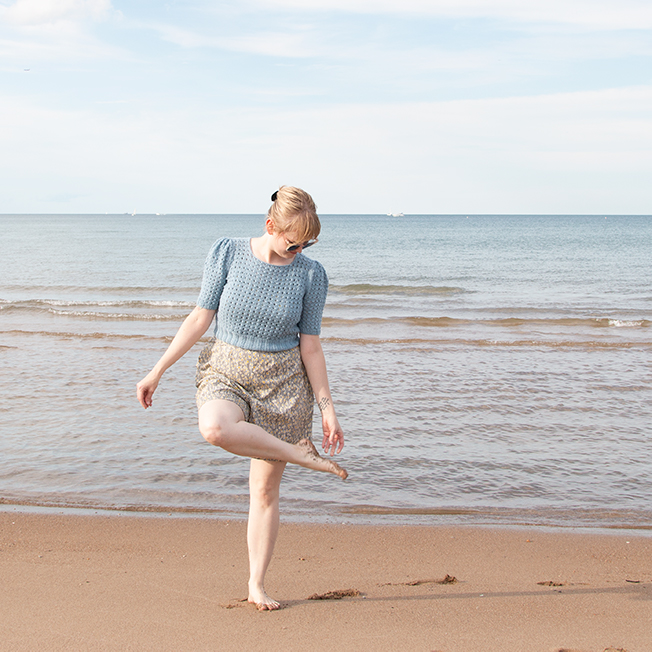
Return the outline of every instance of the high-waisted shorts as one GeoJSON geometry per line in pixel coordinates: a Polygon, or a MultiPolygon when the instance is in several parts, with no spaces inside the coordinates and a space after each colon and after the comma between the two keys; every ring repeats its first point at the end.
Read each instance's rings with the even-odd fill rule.
{"type": "Polygon", "coordinates": [[[238,405],[242,410],[246,421],[258,425],[277,438],[293,444],[311,436],[314,401],[314,395],[303,364],[298,346],[288,350],[273,352],[251,351],[212,339],[202,350],[197,364],[196,381],[197,390],[196,397],[198,409],[207,402],[216,399],[228,400],[238,405]]]}

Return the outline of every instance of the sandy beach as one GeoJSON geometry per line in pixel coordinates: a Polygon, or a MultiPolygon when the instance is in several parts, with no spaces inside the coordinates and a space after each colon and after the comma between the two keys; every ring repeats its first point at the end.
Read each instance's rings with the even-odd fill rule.
{"type": "Polygon", "coordinates": [[[0,513],[0,637],[2,650],[21,651],[48,650],[419,650],[445,652],[512,651],[649,652],[652,648],[652,538],[619,533],[602,535],[526,528],[503,529],[468,527],[381,527],[282,524],[276,554],[268,573],[267,591],[283,603],[282,611],[261,613],[246,603],[247,560],[244,522],[197,518],[14,513],[0,513]],[[310,599],[340,591],[352,595],[338,599],[310,599]]]}

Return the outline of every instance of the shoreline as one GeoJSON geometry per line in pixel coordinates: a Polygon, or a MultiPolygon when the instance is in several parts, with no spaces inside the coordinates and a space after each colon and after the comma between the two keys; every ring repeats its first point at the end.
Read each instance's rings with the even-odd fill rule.
{"type": "MultiPolygon", "coordinates": [[[[381,508],[377,511],[361,511],[347,510],[326,514],[305,516],[289,511],[284,512],[281,506],[281,523],[301,525],[323,525],[355,527],[416,527],[449,528],[532,529],[543,531],[606,535],[631,534],[631,536],[652,537],[652,524],[639,525],[633,524],[590,524],[584,523],[521,521],[500,518],[492,521],[472,520],[476,517],[496,513],[489,510],[469,509],[443,509],[421,510],[381,508]],[[424,518],[432,517],[428,523],[410,517],[424,518]],[[464,516],[470,517],[467,521],[459,520],[464,516]]],[[[200,519],[224,521],[247,521],[247,512],[236,512],[217,508],[213,509],[163,506],[91,506],[60,504],[47,504],[28,502],[4,502],[0,497],[0,513],[20,513],[40,515],[127,516],[125,517],[200,519]]],[[[531,513],[538,512],[532,508],[531,513]]]]}
{"type": "Polygon", "coordinates": [[[158,518],[131,512],[124,515],[40,514],[0,510],[0,583],[2,595],[11,597],[0,602],[0,635],[6,650],[238,650],[264,647],[269,650],[330,650],[350,647],[363,650],[426,650],[442,652],[558,652],[602,652],[608,649],[644,652],[649,649],[652,591],[649,537],[624,532],[591,533],[521,527],[469,526],[383,526],[281,523],[278,545],[268,573],[267,590],[285,605],[279,612],[260,613],[246,603],[247,556],[245,520],[191,516],[158,518]],[[359,594],[339,599],[310,600],[311,596],[351,590],[359,594]]]}

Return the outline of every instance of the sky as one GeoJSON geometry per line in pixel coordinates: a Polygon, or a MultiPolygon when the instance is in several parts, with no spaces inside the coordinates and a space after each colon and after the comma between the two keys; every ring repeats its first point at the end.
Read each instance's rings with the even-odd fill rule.
{"type": "Polygon", "coordinates": [[[188,0],[0,0],[0,213],[265,213],[271,193],[282,184],[300,186],[312,194],[321,213],[529,214],[652,214],[652,2],[646,0],[188,0]]]}

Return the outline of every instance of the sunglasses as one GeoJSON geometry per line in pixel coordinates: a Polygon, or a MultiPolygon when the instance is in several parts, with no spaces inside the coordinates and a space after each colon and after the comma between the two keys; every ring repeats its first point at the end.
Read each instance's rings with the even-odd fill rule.
{"type": "Polygon", "coordinates": [[[298,251],[299,247],[304,249],[309,247],[317,243],[319,239],[314,239],[302,243],[294,244],[289,244],[286,248],[286,252],[290,252],[290,253],[298,251]]]}

